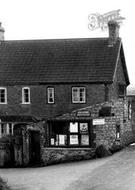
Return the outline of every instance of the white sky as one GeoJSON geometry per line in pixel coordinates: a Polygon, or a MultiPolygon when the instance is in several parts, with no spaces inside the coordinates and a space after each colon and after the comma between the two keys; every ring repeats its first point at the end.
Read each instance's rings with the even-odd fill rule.
{"type": "Polygon", "coordinates": [[[108,32],[103,32],[99,29],[91,32],[88,28],[88,15],[92,13],[96,13],[103,14],[114,10],[121,9],[121,16],[125,17],[126,19],[120,29],[120,37],[122,37],[125,54],[128,71],[131,85],[135,87],[135,65],[134,61],[135,47],[135,20],[135,8],[133,0],[92,0],[31,0],[0,0],[0,20],[2,23],[2,25],[5,29],[5,40],[10,40],[33,39],[37,39],[60,38],[77,38],[82,37],[86,38],[97,37],[101,37],[108,36],[108,32]]]}

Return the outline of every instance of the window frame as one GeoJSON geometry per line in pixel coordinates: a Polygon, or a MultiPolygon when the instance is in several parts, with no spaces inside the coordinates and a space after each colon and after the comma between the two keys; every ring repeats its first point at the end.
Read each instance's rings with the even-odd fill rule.
{"type": "Polygon", "coordinates": [[[53,87],[47,87],[47,103],[50,104],[54,104],[55,102],[55,88],[53,87]],[[50,96],[49,90],[51,89],[52,91],[52,97],[51,98],[50,96]],[[51,99],[52,98],[53,101],[50,101],[50,97],[51,99]]]}
{"type": "Polygon", "coordinates": [[[126,95],[126,85],[124,84],[118,83],[118,97],[120,98],[124,98],[126,95]],[[124,91],[123,92],[123,93],[120,92],[124,91]],[[122,88],[123,88],[123,89],[122,90],[122,88]]]}
{"type": "Polygon", "coordinates": [[[75,86],[73,87],[72,87],[72,103],[75,104],[79,103],[80,104],[86,103],[86,87],[82,86],[75,86]],[[81,96],[80,95],[80,89],[83,89],[84,91],[83,99],[85,100],[82,101],[80,100],[81,96]],[[78,100],[77,101],[73,100],[75,99],[74,94],[74,92],[73,91],[76,90],[77,90],[77,96],[76,96],[78,100]]]}
{"type": "Polygon", "coordinates": [[[49,147],[53,147],[60,148],[58,147],[73,148],[85,148],[92,147],[92,138],[93,140],[92,133],[92,128],[91,128],[92,126],[90,121],[88,121],[82,120],[78,121],[74,120],[76,121],[69,121],[67,122],[63,121],[63,124],[65,124],[65,129],[66,127],[67,132],[63,133],[55,133],[53,132],[53,128],[56,128],[55,124],[53,127],[53,123],[55,122],[49,124],[49,147]],[[66,136],[66,139],[65,144],[61,144],[58,142],[56,143],[58,144],[55,144],[56,140],[55,142],[56,139],[59,141],[60,140],[55,137],[61,135],[66,136]],[[70,123],[77,123],[77,131],[70,131],[71,127],[70,129],[70,123]],[[71,141],[72,136],[77,136],[78,142],[79,143],[70,143],[74,141],[71,141]],[[84,123],[87,127],[87,130],[82,131],[81,129],[81,125],[83,125],[84,123]],[[83,137],[86,136],[88,137],[84,137],[88,139],[88,144],[83,142],[85,141],[84,140],[83,137]],[[53,143],[50,142],[52,141],[53,143]]]}
{"type": "Polygon", "coordinates": [[[28,87],[23,87],[22,90],[22,104],[30,104],[31,103],[30,96],[30,88],[28,87]],[[26,102],[25,99],[25,95],[24,91],[27,90],[28,90],[28,100],[30,101],[26,102]]]}
{"type": "Polygon", "coordinates": [[[3,87],[0,87],[0,90],[4,90],[5,91],[4,96],[5,101],[3,102],[1,102],[1,92],[0,95],[0,104],[7,104],[7,88],[3,87]]]}
{"type": "Polygon", "coordinates": [[[120,140],[121,134],[121,128],[120,124],[116,124],[116,140],[120,140]]]}

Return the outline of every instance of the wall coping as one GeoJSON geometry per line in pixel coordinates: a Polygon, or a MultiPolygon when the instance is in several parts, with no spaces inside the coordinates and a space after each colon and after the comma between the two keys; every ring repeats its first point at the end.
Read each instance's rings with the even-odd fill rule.
{"type": "Polygon", "coordinates": [[[81,147],[83,148],[79,147],[80,148],[76,147],[78,148],[73,147],[72,149],[72,147],[68,148],[62,147],[46,147],[43,149],[48,150],[92,150],[94,148],[85,148],[81,147]]]}

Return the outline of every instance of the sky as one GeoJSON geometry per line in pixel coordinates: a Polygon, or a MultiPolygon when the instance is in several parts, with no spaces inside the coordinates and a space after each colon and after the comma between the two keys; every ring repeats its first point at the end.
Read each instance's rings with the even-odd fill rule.
{"type": "Polygon", "coordinates": [[[111,11],[121,9],[120,15],[126,18],[120,28],[120,36],[122,39],[125,55],[127,67],[131,85],[129,87],[135,87],[135,65],[134,60],[135,48],[134,43],[135,45],[135,20],[135,13],[133,0],[84,0],[0,0],[0,21],[5,29],[5,40],[13,40],[36,39],[45,39],[68,38],[83,38],[104,37],[108,37],[108,31],[103,31],[99,29],[92,31],[88,29],[88,25],[89,21],[88,19],[88,15],[95,13],[103,14],[111,11]]]}

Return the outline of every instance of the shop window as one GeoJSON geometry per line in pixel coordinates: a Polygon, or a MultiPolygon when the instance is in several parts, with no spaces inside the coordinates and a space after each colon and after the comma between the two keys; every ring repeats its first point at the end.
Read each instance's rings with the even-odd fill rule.
{"type": "Polygon", "coordinates": [[[111,116],[111,107],[109,107],[105,106],[107,107],[102,107],[99,111],[99,117],[107,117],[111,116]]]}
{"type": "Polygon", "coordinates": [[[78,133],[78,123],[76,122],[70,122],[70,133],[78,133]]]}
{"type": "Polygon", "coordinates": [[[49,104],[53,104],[54,102],[54,88],[50,87],[52,88],[47,88],[47,94],[48,102],[49,104]]]}
{"type": "Polygon", "coordinates": [[[53,122],[50,126],[50,145],[53,146],[64,146],[68,147],[73,146],[88,146],[90,145],[89,141],[90,137],[89,129],[88,125],[89,126],[87,122],[53,122]]]}
{"type": "Polygon", "coordinates": [[[120,137],[120,125],[116,125],[116,139],[119,139],[120,137]]]}
{"type": "Polygon", "coordinates": [[[124,85],[118,85],[118,93],[119,97],[124,97],[126,94],[126,86],[124,85]]]}
{"type": "Polygon", "coordinates": [[[7,104],[7,89],[5,88],[0,88],[0,104],[7,104]]]}
{"type": "Polygon", "coordinates": [[[83,135],[82,133],[81,138],[81,145],[89,145],[89,135],[83,135]]]}
{"type": "Polygon", "coordinates": [[[53,146],[66,146],[67,144],[67,136],[68,130],[67,126],[65,122],[54,122],[56,123],[52,123],[50,130],[50,145],[53,146]]]}
{"type": "Polygon", "coordinates": [[[75,103],[85,103],[86,101],[86,96],[85,89],[86,91],[85,87],[73,87],[72,90],[72,102],[75,103]]]}
{"type": "Polygon", "coordinates": [[[70,145],[78,145],[79,144],[79,140],[78,135],[72,135],[74,134],[70,135],[70,145]]]}

